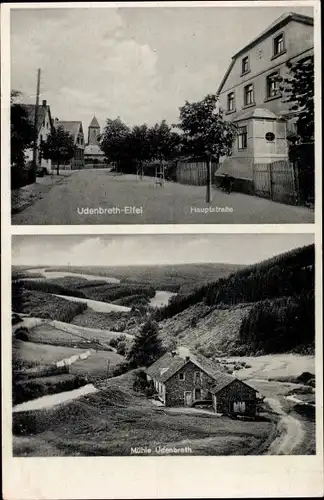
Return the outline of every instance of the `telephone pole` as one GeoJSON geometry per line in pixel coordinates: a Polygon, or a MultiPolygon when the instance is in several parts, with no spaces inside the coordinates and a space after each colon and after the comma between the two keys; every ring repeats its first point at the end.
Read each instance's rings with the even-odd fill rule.
{"type": "Polygon", "coordinates": [[[211,158],[209,157],[206,165],[207,169],[206,184],[206,203],[211,203],[212,199],[212,175],[211,162],[211,158]]]}
{"type": "Polygon", "coordinates": [[[39,102],[40,88],[40,82],[41,70],[42,69],[38,68],[37,75],[37,80],[36,99],[35,112],[34,119],[34,123],[35,135],[33,153],[33,179],[35,183],[36,181],[37,162],[38,142],[38,132],[37,128],[38,120],[39,102]]]}

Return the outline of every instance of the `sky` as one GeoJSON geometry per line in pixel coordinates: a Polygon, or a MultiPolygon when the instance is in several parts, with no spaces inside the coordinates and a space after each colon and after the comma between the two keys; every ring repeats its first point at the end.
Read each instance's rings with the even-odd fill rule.
{"type": "Polygon", "coordinates": [[[104,266],[174,264],[195,263],[218,263],[241,264],[246,265],[255,263],[292,249],[313,243],[314,239],[313,234],[214,234],[182,235],[178,234],[158,235],[119,235],[109,236],[105,235],[91,236],[72,235],[68,236],[58,235],[25,235],[13,236],[12,249],[12,265],[49,266],[62,266],[66,265],[81,266],[104,266]]]}
{"type": "Polygon", "coordinates": [[[83,8],[11,9],[11,88],[24,92],[25,102],[35,102],[37,68],[41,68],[41,100],[45,99],[51,108],[52,116],[64,120],[82,120],[85,131],[95,113],[102,128],[107,118],[119,117],[129,125],[147,123],[151,125],[165,118],[170,124],[178,122],[179,109],[185,102],[201,100],[209,93],[215,93],[234,53],[248,43],[282,14],[292,10],[301,14],[314,15],[311,7],[182,7],[178,6],[173,8],[139,8],[83,8]]]}

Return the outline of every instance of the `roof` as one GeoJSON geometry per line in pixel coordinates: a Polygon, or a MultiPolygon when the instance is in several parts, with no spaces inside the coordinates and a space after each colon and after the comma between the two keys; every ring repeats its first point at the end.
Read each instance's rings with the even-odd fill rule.
{"type": "Polygon", "coordinates": [[[191,362],[212,378],[216,383],[216,385],[221,382],[222,388],[237,379],[236,378],[217,369],[216,365],[200,354],[193,354],[186,350],[181,353],[181,348],[176,351],[174,355],[169,351],[165,354],[149,367],[146,369],[146,373],[151,377],[161,382],[165,382],[187,364],[191,362]]]}
{"type": "Polygon", "coordinates": [[[242,112],[237,114],[237,115],[233,121],[240,121],[246,119],[254,118],[265,119],[277,120],[279,118],[276,114],[265,108],[255,108],[251,109],[245,110],[242,112]]]}
{"type": "MultiPolygon", "coordinates": [[[[37,122],[37,132],[39,132],[41,128],[47,112],[49,113],[51,124],[52,122],[49,106],[45,105],[39,105],[38,107],[37,122]]],[[[21,106],[26,110],[28,118],[29,121],[34,125],[36,104],[22,104],[21,106]]]]}
{"type": "Polygon", "coordinates": [[[313,25],[314,21],[313,17],[308,16],[299,14],[292,12],[287,13],[283,14],[278,18],[267,28],[263,31],[254,39],[241,49],[235,54],[234,54],[233,58],[237,57],[244,52],[254,46],[265,38],[271,35],[271,34],[290,22],[294,21],[309,25],[313,25]]]}
{"type": "Polygon", "coordinates": [[[282,15],[273,22],[267,29],[263,31],[255,38],[236,53],[232,57],[231,62],[221,82],[217,92],[219,95],[233,67],[235,62],[239,56],[256,45],[264,39],[290,22],[294,21],[309,25],[313,25],[314,21],[313,17],[303,15],[291,12],[282,15]]]}
{"type": "Polygon", "coordinates": [[[249,387],[252,390],[257,393],[258,391],[251,386],[247,384],[241,380],[235,377],[231,377],[232,381],[227,378],[230,377],[230,376],[225,373],[222,373],[223,377],[219,377],[216,382],[209,390],[212,394],[216,394],[224,388],[235,381],[238,381],[239,383],[249,387]]]}
{"type": "Polygon", "coordinates": [[[100,128],[100,126],[98,122],[96,117],[94,116],[89,126],[89,128],[100,128]]]}
{"type": "Polygon", "coordinates": [[[104,156],[104,152],[100,149],[99,145],[88,144],[87,146],[86,144],[84,151],[84,155],[99,155],[104,156]]]}
{"type": "Polygon", "coordinates": [[[57,120],[54,124],[56,128],[60,127],[60,126],[74,138],[75,143],[81,127],[82,134],[83,132],[82,125],[82,121],[61,121],[57,120]]]}

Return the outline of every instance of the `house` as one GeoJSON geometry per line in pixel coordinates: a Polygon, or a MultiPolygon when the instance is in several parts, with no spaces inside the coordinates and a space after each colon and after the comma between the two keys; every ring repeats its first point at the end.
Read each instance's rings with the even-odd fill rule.
{"type": "MultiPolygon", "coordinates": [[[[43,168],[50,172],[52,167],[50,159],[46,160],[42,156],[40,147],[42,142],[45,142],[47,137],[51,132],[53,128],[53,121],[51,116],[50,107],[44,99],[42,105],[38,106],[37,121],[36,127],[37,135],[37,140],[36,163],[38,167],[43,168]]],[[[29,121],[35,126],[35,114],[36,104],[23,104],[22,107],[26,110],[29,121]]],[[[33,148],[30,148],[25,151],[26,162],[27,164],[32,162],[34,153],[33,148]]]]}
{"type": "Polygon", "coordinates": [[[85,145],[82,121],[61,121],[55,118],[54,125],[56,128],[61,127],[73,137],[74,143],[74,156],[70,161],[69,168],[74,169],[80,168],[84,166],[84,151],[85,145]]]}
{"type": "Polygon", "coordinates": [[[99,144],[100,138],[100,126],[96,117],[94,116],[88,128],[88,142],[85,148],[84,154],[85,162],[88,163],[104,163],[105,158],[105,154],[101,149],[99,144]]]}
{"type": "Polygon", "coordinates": [[[147,380],[152,381],[161,400],[167,407],[189,406],[198,401],[209,400],[215,412],[225,414],[247,414],[253,416],[256,411],[257,391],[242,381],[218,369],[216,365],[203,356],[189,353],[185,355],[176,350],[165,354],[154,363],[146,369],[147,380]]]}
{"type": "Polygon", "coordinates": [[[313,29],[313,17],[292,13],[287,13],[280,17],[256,38],[240,50],[233,56],[229,67],[218,88],[219,106],[224,112],[224,118],[233,122],[238,126],[238,133],[236,141],[233,145],[232,156],[221,159],[217,175],[227,174],[238,180],[253,180],[253,164],[265,164],[288,159],[288,146],[287,137],[295,133],[296,115],[289,110],[290,104],[286,102],[279,89],[278,77],[287,77],[289,70],[286,63],[294,63],[301,59],[306,59],[313,55],[314,38],[313,29]]]}

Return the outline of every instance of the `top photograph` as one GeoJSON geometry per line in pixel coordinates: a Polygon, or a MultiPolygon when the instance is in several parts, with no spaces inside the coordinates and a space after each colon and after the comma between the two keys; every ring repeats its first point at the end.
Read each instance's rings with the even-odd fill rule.
{"type": "Polygon", "coordinates": [[[246,224],[314,224],[315,191],[314,72],[314,8],[297,5],[269,7],[265,1],[262,6],[235,6],[151,7],[128,7],[14,8],[10,8],[10,56],[11,72],[10,125],[11,219],[13,225],[246,224]]]}

